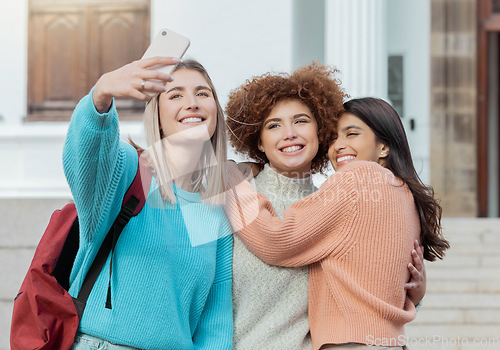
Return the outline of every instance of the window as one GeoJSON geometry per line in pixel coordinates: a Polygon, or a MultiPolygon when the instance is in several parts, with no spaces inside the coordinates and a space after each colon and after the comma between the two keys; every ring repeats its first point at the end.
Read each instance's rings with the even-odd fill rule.
{"type": "Polygon", "coordinates": [[[404,115],[404,98],[403,59],[403,55],[394,55],[388,57],[388,96],[394,108],[402,118],[404,115]]]}
{"type": "Polygon", "coordinates": [[[500,13],[500,0],[492,0],[492,11],[496,13],[500,13]]]}
{"type": "MultiPolygon", "coordinates": [[[[150,7],[149,0],[131,0],[127,1],[101,0],[76,1],[72,0],[30,0],[29,7],[28,50],[28,111],[25,121],[56,121],[69,120],[72,111],[80,99],[87,94],[100,76],[104,73],[118,68],[129,62],[140,58],[149,44],[150,22],[150,7]]],[[[122,118],[138,118],[144,107],[144,103],[128,100],[121,100],[116,102],[122,118]]]]}

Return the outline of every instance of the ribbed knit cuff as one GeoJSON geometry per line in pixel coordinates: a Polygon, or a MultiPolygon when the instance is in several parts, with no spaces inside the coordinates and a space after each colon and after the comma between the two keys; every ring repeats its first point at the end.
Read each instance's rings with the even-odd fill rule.
{"type": "Polygon", "coordinates": [[[112,101],[110,108],[108,112],[102,113],[98,112],[94,104],[93,99],[93,94],[95,87],[95,85],[91,90],[88,96],[88,100],[82,99],[82,103],[84,100],[87,105],[82,107],[87,111],[91,111],[91,114],[88,115],[88,121],[98,130],[106,130],[111,124],[115,115],[117,118],[116,106],[115,108],[114,97],[112,101]]]}

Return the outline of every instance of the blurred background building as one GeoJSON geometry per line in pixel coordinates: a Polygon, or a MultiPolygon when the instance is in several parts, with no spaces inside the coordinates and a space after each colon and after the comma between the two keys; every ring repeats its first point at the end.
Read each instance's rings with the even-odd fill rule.
{"type": "MultiPolygon", "coordinates": [[[[249,78],[270,71],[287,72],[316,60],[337,67],[345,89],[352,97],[377,96],[390,101],[400,114],[408,135],[415,165],[423,181],[433,186],[445,212],[445,233],[457,249],[443,263],[429,264],[429,292],[438,296],[427,298],[427,306],[438,308],[450,327],[439,330],[441,335],[485,338],[500,334],[500,261],[498,254],[500,235],[496,218],[500,216],[499,154],[500,114],[500,0],[251,0],[20,0],[1,3],[0,12],[0,162],[0,264],[5,267],[0,273],[0,350],[8,349],[8,333],[12,302],[51,212],[72,199],[62,171],[62,149],[69,119],[74,106],[91,88],[102,74],[141,57],[153,35],[165,27],[186,35],[192,41],[185,57],[196,58],[208,69],[224,105],[228,93],[249,78]],[[458,219],[454,217],[491,217],[490,221],[458,219]],[[487,319],[486,324],[474,320],[487,319]]],[[[143,105],[133,101],[118,101],[122,137],[143,140],[140,118],[143,105]]],[[[414,336],[429,335],[438,315],[425,312],[425,306],[412,330],[414,336]]],[[[484,349],[488,348],[455,346],[448,349],[484,349]]]]}

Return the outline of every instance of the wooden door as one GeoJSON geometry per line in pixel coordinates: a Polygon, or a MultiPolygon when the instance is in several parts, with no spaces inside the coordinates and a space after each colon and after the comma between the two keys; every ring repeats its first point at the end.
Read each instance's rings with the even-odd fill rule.
{"type": "MultiPolygon", "coordinates": [[[[53,0],[31,0],[29,4],[28,53],[28,116],[24,119],[28,121],[41,120],[68,120],[75,105],[92,87],[103,73],[116,69],[127,63],[140,58],[149,44],[150,32],[150,10],[149,0],[114,1],[110,0],[95,1],[53,0]]],[[[143,108],[143,102],[128,101],[116,101],[122,117],[137,117],[143,108]]]]}
{"type": "MultiPolygon", "coordinates": [[[[478,217],[484,217],[488,216],[488,195],[498,196],[500,202],[500,193],[488,193],[488,187],[489,181],[499,181],[499,179],[488,179],[488,151],[489,140],[488,135],[489,125],[488,118],[489,110],[488,106],[489,84],[489,79],[500,79],[499,77],[491,77],[489,73],[491,70],[490,64],[500,64],[497,62],[489,62],[490,37],[488,33],[495,32],[500,32],[500,0],[478,0],[477,17],[478,15],[477,73],[478,71],[477,86],[477,113],[478,117],[477,126],[477,132],[478,146],[477,150],[478,168],[478,217]]],[[[500,216],[499,210],[498,216],[500,216]]]]}

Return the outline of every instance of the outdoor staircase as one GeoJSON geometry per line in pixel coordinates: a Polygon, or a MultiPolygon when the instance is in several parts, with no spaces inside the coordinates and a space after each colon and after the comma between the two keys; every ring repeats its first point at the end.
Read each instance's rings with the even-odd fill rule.
{"type": "Polygon", "coordinates": [[[442,261],[426,262],[427,276],[427,292],[421,309],[412,323],[406,326],[407,345],[410,350],[476,350],[500,350],[500,219],[487,219],[449,218],[443,220],[444,235],[450,242],[451,247],[442,261]]]}
{"type": "MultiPolygon", "coordinates": [[[[418,312],[416,320],[405,326],[409,350],[500,350],[500,219],[483,219],[469,218],[451,219],[443,219],[444,235],[452,244],[443,261],[426,262],[427,276],[427,293],[423,301],[423,308],[418,312]]],[[[67,203],[68,199],[0,199],[0,210],[3,214],[0,229],[0,263],[3,267],[0,271],[0,350],[8,350],[10,323],[13,301],[32,257],[37,243],[47,224],[51,212],[67,203]]]]}

